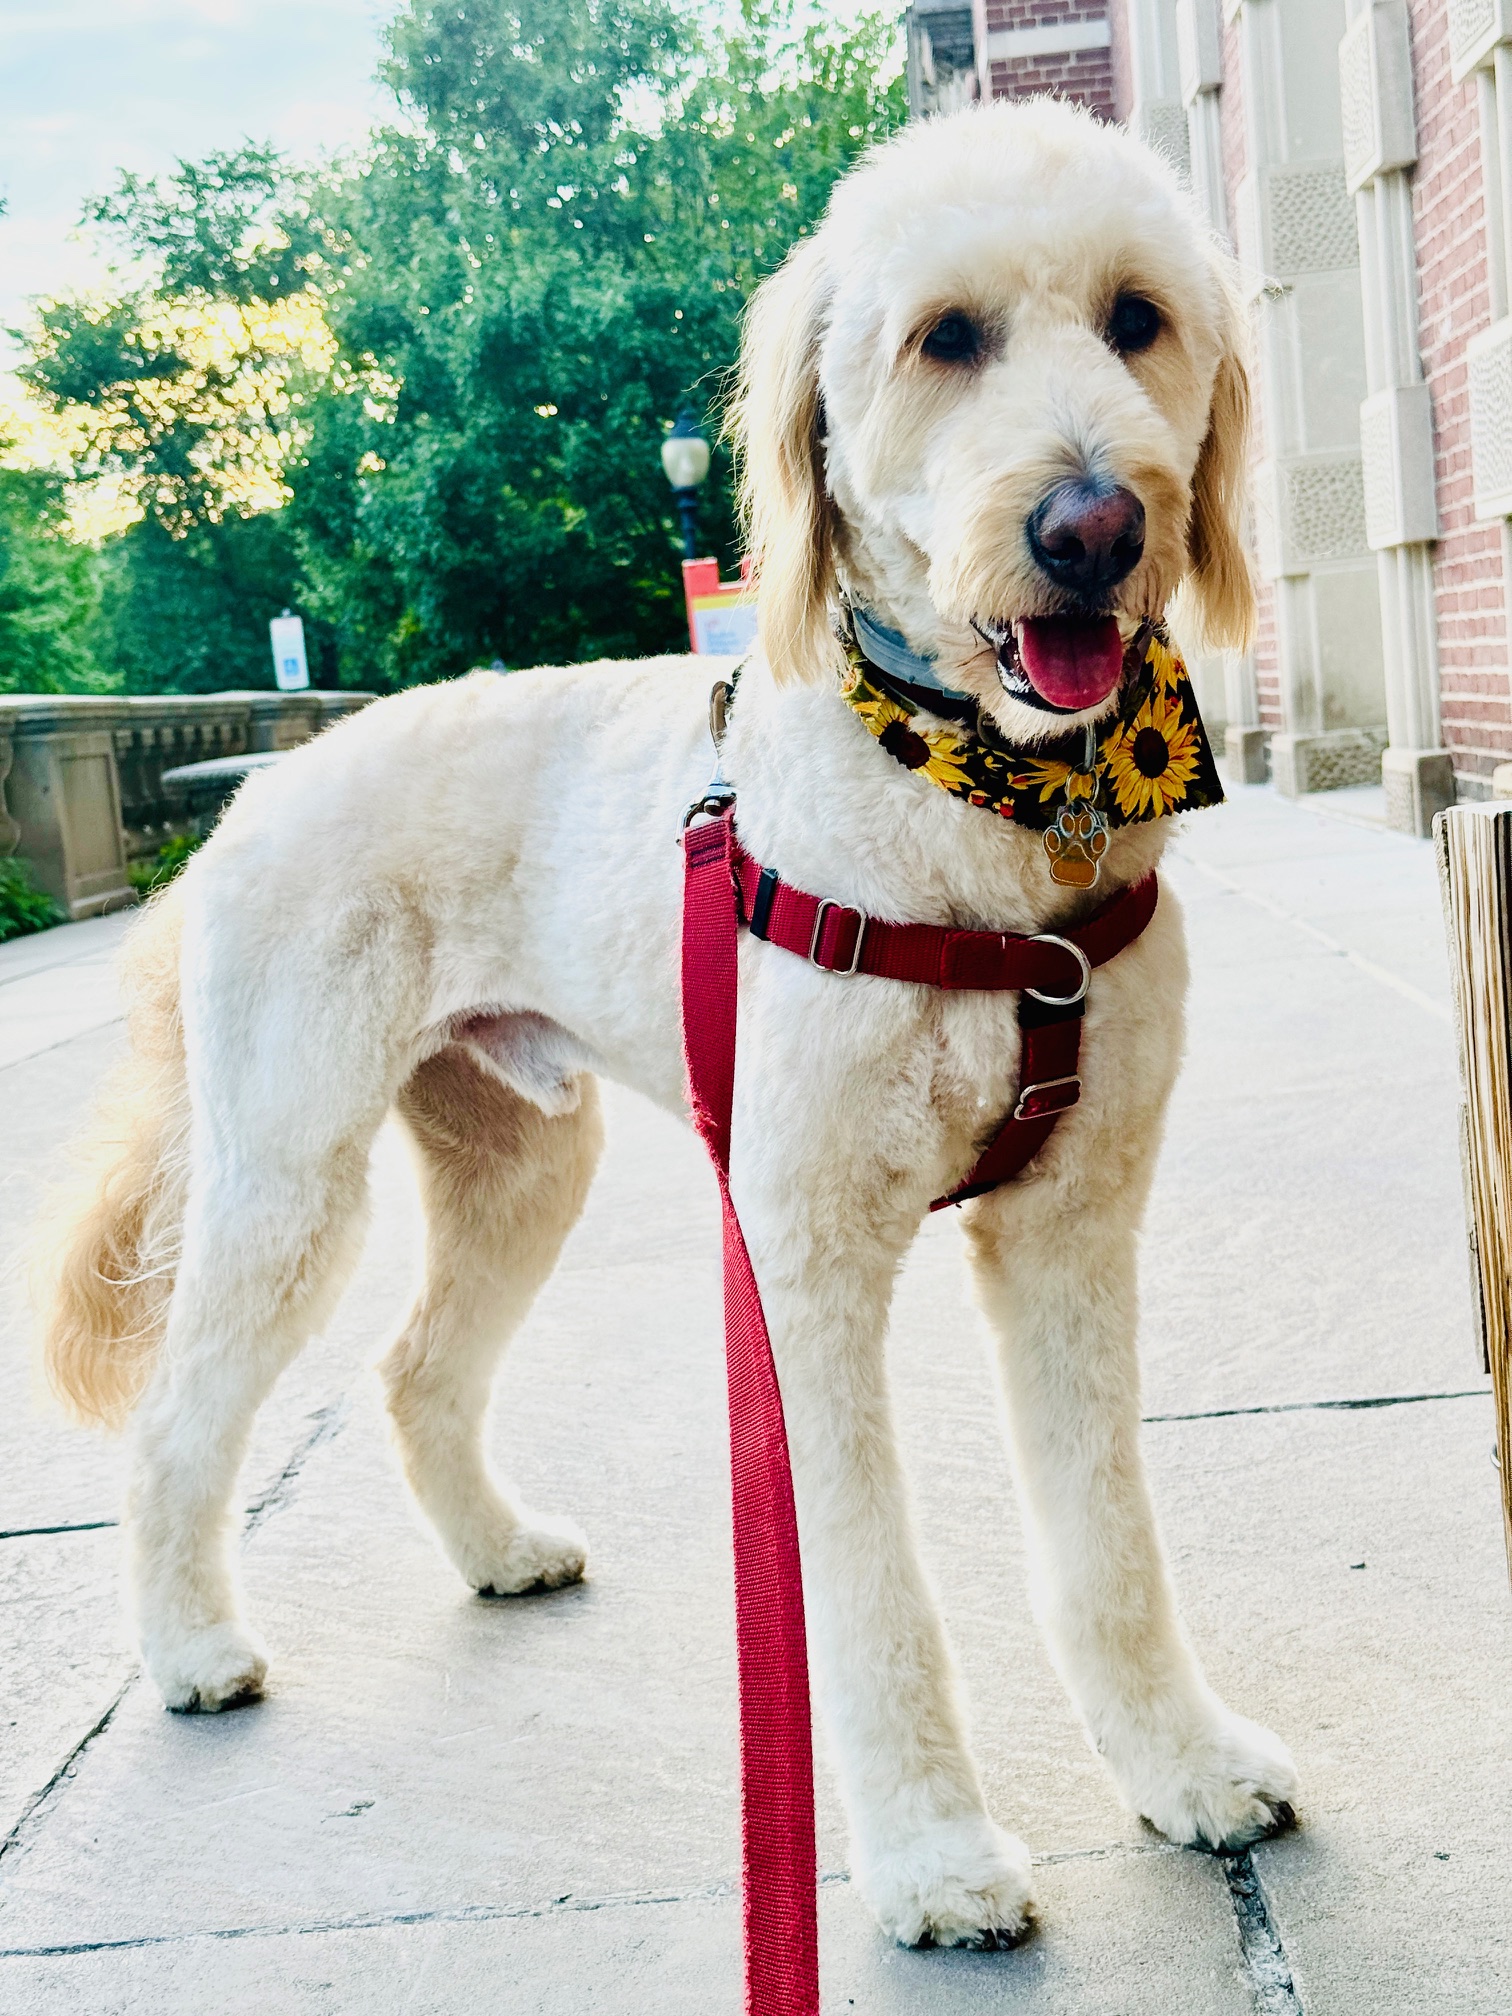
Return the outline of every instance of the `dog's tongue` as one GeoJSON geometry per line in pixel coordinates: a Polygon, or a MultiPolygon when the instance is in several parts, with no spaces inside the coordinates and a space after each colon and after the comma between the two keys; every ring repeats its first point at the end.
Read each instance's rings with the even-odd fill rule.
{"type": "Polygon", "coordinates": [[[1017,632],[1019,659],[1025,673],[1039,695],[1053,706],[1066,711],[1078,711],[1097,705],[1118,685],[1122,670],[1124,648],[1116,619],[1111,616],[1087,619],[1051,616],[1021,619],[1017,632]]]}

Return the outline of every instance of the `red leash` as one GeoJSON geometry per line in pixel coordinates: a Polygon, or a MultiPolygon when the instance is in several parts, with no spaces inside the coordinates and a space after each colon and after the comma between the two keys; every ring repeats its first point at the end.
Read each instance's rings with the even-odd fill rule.
{"type": "Polygon", "coordinates": [[[812,1746],[805,1628],[796,1520],[782,1403],[757,1284],[728,1188],[736,1037],[738,923],[733,886],[733,813],[686,831],[682,956],[684,1041],[694,1121],[714,1161],[721,1191],[740,1707],[746,2016],[819,2016],[812,1746]]]}
{"type": "Polygon", "coordinates": [[[831,972],[872,974],[954,989],[1019,992],[1022,1086],[1014,1109],[963,1182],[932,1208],[989,1191],[1025,1167],[1079,1096],[1078,1056],[1082,1012],[1090,973],[1139,936],[1155,910],[1158,883],[1152,873],[1065,935],[1022,936],[886,923],[788,886],[745,854],[735,837],[732,805],[686,832],[681,978],[684,1042],[693,1119],[714,1161],[721,1191],[741,1733],[745,1994],[746,2016],[819,2016],[812,1745],[801,1573],[790,1464],[781,1398],[760,1296],[729,1189],[740,925],[831,972]]]}

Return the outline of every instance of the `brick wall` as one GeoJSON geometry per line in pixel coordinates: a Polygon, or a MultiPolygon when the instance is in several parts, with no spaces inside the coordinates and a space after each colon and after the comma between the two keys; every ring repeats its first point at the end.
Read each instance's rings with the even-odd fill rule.
{"type": "Polygon", "coordinates": [[[1446,11],[1441,0],[1410,0],[1419,151],[1413,186],[1420,287],[1420,347],[1433,401],[1440,538],[1434,560],[1444,741],[1462,775],[1487,777],[1495,762],[1512,758],[1512,694],[1499,525],[1476,523],[1473,512],[1466,359],[1466,340],[1491,321],[1487,279],[1476,81],[1451,82],[1446,11]]]}
{"type": "Polygon", "coordinates": [[[1108,0],[985,0],[985,20],[988,31],[1047,26],[1070,22],[1102,21],[1108,15],[1108,0]]]}
{"type": "Polygon", "coordinates": [[[1107,48],[992,62],[990,66],[990,96],[995,97],[1017,97],[1048,93],[1065,97],[1088,107],[1103,119],[1110,120],[1114,117],[1113,73],[1107,48]]]}
{"type": "MultiPolygon", "coordinates": [[[[1050,51],[1006,59],[993,57],[988,60],[988,90],[991,97],[1018,97],[1051,92],[1085,105],[1100,117],[1112,120],[1115,110],[1114,71],[1109,47],[1060,52],[1050,51]]],[[[1107,21],[1109,0],[978,0],[975,9],[979,50],[984,36],[1000,30],[1047,29],[1064,25],[1107,21]]]]}

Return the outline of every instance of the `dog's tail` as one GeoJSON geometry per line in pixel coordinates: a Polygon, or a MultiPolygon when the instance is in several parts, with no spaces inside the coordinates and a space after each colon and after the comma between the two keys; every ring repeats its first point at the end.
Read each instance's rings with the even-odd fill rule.
{"type": "Polygon", "coordinates": [[[93,1424],[120,1426],[141,1393],[162,1340],[177,1265],[187,1179],[188,1099],[180,1002],[181,897],[172,886],[154,898],[127,940],[121,975],[127,999],[128,1054],[106,1079],[71,1182],[57,1190],[44,1215],[34,1271],[34,1294],[42,1320],[42,1359],[50,1388],[76,1417],[93,1424]]]}

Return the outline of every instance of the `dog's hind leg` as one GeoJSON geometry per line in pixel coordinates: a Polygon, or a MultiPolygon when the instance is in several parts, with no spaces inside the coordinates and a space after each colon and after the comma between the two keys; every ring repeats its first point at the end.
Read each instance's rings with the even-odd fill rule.
{"type": "Polygon", "coordinates": [[[190,1127],[182,1243],[162,1350],[138,1408],[126,1523],[132,1599],[145,1662],[171,1708],[213,1710],[261,1689],[266,1656],[241,1614],[231,1504],[254,1415],[284,1367],[329,1315],[359,1246],[370,1144],[408,1067],[425,986],[425,927],[401,895],[361,886],[316,912],[291,914],[274,878],[255,885],[224,851],[190,872],[183,968],[186,1090],[190,1127]]]}
{"type": "Polygon", "coordinates": [[[232,1496],[254,1417],[278,1376],[334,1306],[360,1242],[369,1147],[383,1108],[362,1117],[344,1113],[341,1133],[301,1152],[296,1144],[310,1117],[282,1101],[254,1121],[246,1103],[234,1139],[200,1144],[191,1174],[191,1195],[164,1351],[139,1407],[126,1519],[133,1605],[146,1664],[170,1708],[213,1710],[260,1692],[266,1669],[266,1652],[242,1618],[233,1542],[232,1496]]]}
{"type": "Polygon", "coordinates": [[[498,1358],[556,1262],[563,1241],[581,1211],[603,1139],[595,1080],[584,1073],[573,1080],[579,1103],[548,1115],[457,1044],[422,1064],[397,1097],[398,1111],[413,1144],[426,1221],[426,1273],[419,1297],[381,1368],[405,1475],[453,1563],[471,1587],[500,1595],[575,1581],[585,1568],[585,1541],[570,1521],[527,1511],[488,1467],[484,1437],[490,1390],[498,1358]]]}

